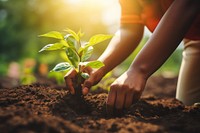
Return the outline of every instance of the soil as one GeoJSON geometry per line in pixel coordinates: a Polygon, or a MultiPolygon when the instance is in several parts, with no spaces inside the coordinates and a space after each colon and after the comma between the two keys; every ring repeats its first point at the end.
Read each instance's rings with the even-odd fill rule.
{"type": "Polygon", "coordinates": [[[103,93],[102,90],[92,94],[89,94],[80,100],[70,95],[64,86],[57,86],[53,83],[49,81],[45,82],[36,83],[32,85],[26,85],[14,87],[10,87],[9,84],[6,88],[5,82],[0,84],[0,132],[3,133],[64,133],[68,132],[81,133],[86,133],[90,132],[94,133],[117,132],[125,133],[123,132],[146,133],[196,133],[200,132],[200,107],[196,106],[185,106],[179,101],[174,98],[177,78],[165,78],[161,76],[156,76],[149,79],[145,91],[140,100],[129,109],[119,116],[108,116],[106,113],[106,109],[105,102],[106,104],[107,93],[103,93]]]}

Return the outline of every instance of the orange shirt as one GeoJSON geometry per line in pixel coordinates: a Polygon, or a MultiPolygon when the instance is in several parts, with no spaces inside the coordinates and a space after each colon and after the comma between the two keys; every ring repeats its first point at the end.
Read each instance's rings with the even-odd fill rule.
{"type": "MultiPolygon", "coordinates": [[[[121,10],[121,23],[136,23],[143,24],[152,32],[153,32],[160,20],[166,11],[172,3],[175,0],[120,0],[121,10]]],[[[185,38],[187,38],[193,40],[200,40],[200,13],[193,23],[189,30],[185,36],[185,38]]]]}

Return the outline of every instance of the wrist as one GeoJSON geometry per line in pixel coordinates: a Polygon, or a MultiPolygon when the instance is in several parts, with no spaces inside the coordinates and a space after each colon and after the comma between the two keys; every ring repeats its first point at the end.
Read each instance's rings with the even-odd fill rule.
{"type": "Polygon", "coordinates": [[[146,80],[150,77],[150,74],[148,72],[146,67],[141,65],[131,65],[129,69],[128,68],[128,73],[129,73],[137,77],[139,77],[146,80]]]}
{"type": "Polygon", "coordinates": [[[104,64],[105,65],[97,70],[100,74],[101,72],[102,77],[106,75],[112,68],[110,68],[111,64],[110,65],[108,60],[107,62],[107,60],[103,58],[99,58],[98,60],[104,63],[104,64]]]}
{"type": "Polygon", "coordinates": [[[148,79],[148,76],[146,74],[139,70],[134,68],[129,68],[126,72],[126,76],[130,82],[132,82],[134,90],[141,92],[144,90],[146,83],[148,79]]]}

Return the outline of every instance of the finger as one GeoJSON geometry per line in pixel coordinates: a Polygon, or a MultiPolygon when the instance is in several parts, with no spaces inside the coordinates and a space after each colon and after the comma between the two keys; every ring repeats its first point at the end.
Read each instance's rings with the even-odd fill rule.
{"type": "Polygon", "coordinates": [[[133,94],[133,98],[132,103],[133,104],[137,103],[141,95],[141,92],[137,91],[136,90],[133,94]]]}
{"type": "Polygon", "coordinates": [[[128,108],[132,105],[133,101],[133,92],[130,92],[126,93],[124,107],[126,109],[128,108]]]}
{"type": "Polygon", "coordinates": [[[82,88],[82,94],[85,95],[88,93],[93,84],[93,82],[92,78],[88,78],[90,79],[85,80],[82,88]]]}
{"type": "Polygon", "coordinates": [[[67,79],[69,77],[74,77],[78,74],[77,73],[75,69],[71,69],[64,77],[64,79],[67,79]]]}
{"type": "Polygon", "coordinates": [[[116,115],[118,115],[122,113],[123,108],[125,100],[125,93],[124,89],[126,88],[119,88],[117,91],[117,95],[115,105],[115,111],[116,115]]]}
{"type": "Polygon", "coordinates": [[[75,90],[73,86],[73,83],[71,78],[66,78],[66,85],[69,90],[71,94],[75,94],[75,90]]]}
{"type": "Polygon", "coordinates": [[[84,95],[88,94],[89,90],[87,87],[84,87],[82,90],[82,94],[84,95]]]}
{"type": "Polygon", "coordinates": [[[109,92],[106,105],[106,110],[108,115],[113,115],[114,113],[114,108],[116,96],[117,95],[116,92],[117,89],[113,86],[111,86],[110,92],[109,92]]]}
{"type": "Polygon", "coordinates": [[[90,77],[89,79],[85,80],[83,86],[83,88],[86,87],[89,89],[92,87],[93,83],[93,82],[90,77]]]}
{"type": "Polygon", "coordinates": [[[90,67],[85,67],[83,70],[83,72],[85,72],[89,74],[90,75],[92,71],[92,68],[90,67]]]}
{"type": "Polygon", "coordinates": [[[76,70],[72,69],[71,71],[67,73],[64,77],[66,84],[66,85],[68,88],[71,94],[75,94],[75,91],[73,85],[73,80],[76,76],[77,74],[76,70]]]}

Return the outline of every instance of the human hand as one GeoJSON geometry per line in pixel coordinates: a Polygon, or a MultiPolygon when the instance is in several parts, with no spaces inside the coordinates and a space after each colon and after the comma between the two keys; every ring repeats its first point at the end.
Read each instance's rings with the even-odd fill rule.
{"type": "Polygon", "coordinates": [[[92,69],[89,74],[90,75],[89,78],[84,81],[82,88],[82,94],[85,95],[89,92],[90,88],[95,85],[103,78],[104,74],[103,70],[101,68],[97,70],[92,69]]]}
{"type": "MultiPolygon", "coordinates": [[[[101,80],[104,75],[102,70],[101,69],[95,70],[89,67],[82,67],[85,69],[81,70],[85,73],[88,73],[90,75],[89,78],[84,81],[83,80],[82,89],[82,94],[85,95],[87,94],[92,86],[96,84],[101,80]]],[[[74,86],[77,84],[77,77],[78,73],[73,69],[64,76],[65,81],[66,85],[70,92],[70,93],[74,95],[76,93],[75,90],[74,86]]]]}
{"type": "Polygon", "coordinates": [[[143,76],[129,71],[124,72],[119,78],[116,79],[110,87],[110,90],[107,101],[107,113],[111,115],[114,114],[119,114],[125,109],[129,108],[132,104],[137,102],[141,95],[144,89],[144,87],[146,83],[146,79],[142,77],[143,76]]]}

